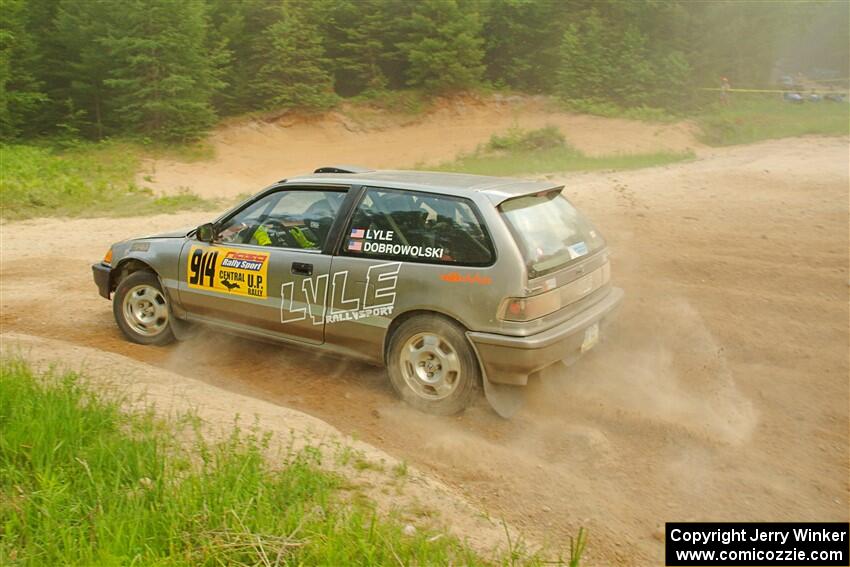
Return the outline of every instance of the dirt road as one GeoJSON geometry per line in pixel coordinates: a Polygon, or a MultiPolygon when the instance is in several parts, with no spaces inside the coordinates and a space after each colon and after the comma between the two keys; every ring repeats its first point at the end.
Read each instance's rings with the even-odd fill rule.
{"type": "Polygon", "coordinates": [[[203,197],[233,197],[245,192],[251,193],[284,177],[306,173],[321,165],[356,164],[377,168],[411,168],[452,160],[461,152],[470,152],[492,135],[516,127],[532,129],[550,125],[557,126],[571,145],[590,155],[694,150],[703,146],[694,139],[693,127],[689,123],[661,124],[568,113],[552,109],[553,103],[544,97],[503,97],[456,99],[437,103],[419,116],[343,106],[342,110],[312,117],[288,116],[269,121],[245,121],[221,126],[209,139],[216,157],[213,162],[186,162],[170,159],[149,161],[136,180],[140,185],[165,193],[185,188],[203,197]]]}
{"type": "Polygon", "coordinates": [[[628,292],[625,304],[606,341],[571,369],[556,368],[530,386],[528,404],[512,422],[498,419],[483,402],[455,419],[438,419],[415,413],[395,400],[381,370],[214,334],[166,348],[139,347],[123,341],[112,320],[109,304],[97,296],[88,268],[113,240],[201,222],[207,214],[162,216],[145,219],[39,220],[2,225],[2,329],[53,338],[117,353],[236,392],[305,411],[415,464],[460,490],[493,515],[503,517],[536,538],[562,547],[581,525],[590,530],[589,565],[648,565],[661,563],[660,525],[675,520],[848,521],[848,139],[811,138],[776,141],[723,150],[691,163],[632,172],[565,176],[568,196],[593,219],[610,240],[615,280],[628,292]]]}

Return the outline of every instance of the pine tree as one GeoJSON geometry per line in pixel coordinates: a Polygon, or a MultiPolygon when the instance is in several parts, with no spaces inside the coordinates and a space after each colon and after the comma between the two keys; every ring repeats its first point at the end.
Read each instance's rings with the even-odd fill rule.
{"type": "Polygon", "coordinates": [[[483,13],[484,25],[486,75],[491,82],[529,92],[552,92],[557,84],[556,70],[560,60],[559,45],[570,15],[573,11],[572,7],[556,0],[492,0],[489,4],[485,4],[483,13]]]}
{"type": "Polygon", "coordinates": [[[387,55],[391,50],[386,42],[392,33],[392,27],[398,23],[391,19],[386,0],[326,0],[315,5],[315,11],[323,15],[317,20],[334,77],[334,82],[337,92],[344,96],[351,96],[367,91],[381,91],[389,85],[384,69],[388,59],[387,55]]]}
{"type": "Polygon", "coordinates": [[[655,30],[651,34],[644,29],[651,29],[666,16],[667,5],[609,3],[594,3],[586,12],[574,15],[574,22],[568,25],[561,40],[561,61],[557,72],[559,93],[565,99],[611,102],[623,107],[640,106],[673,106],[687,96],[689,66],[683,55],[673,48],[673,42],[663,31],[655,30]],[[606,8],[606,15],[602,15],[600,8],[606,8]]]}
{"type": "Polygon", "coordinates": [[[55,61],[51,72],[52,95],[55,100],[65,102],[79,117],[72,127],[100,140],[109,133],[111,127],[120,130],[121,124],[111,116],[110,93],[104,81],[114,71],[119,63],[103,43],[110,36],[115,25],[112,20],[117,16],[117,4],[84,0],[61,0],[55,18],[55,43],[61,46],[62,61],[55,61]]]}
{"type": "Polygon", "coordinates": [[[266,50],[263,64],[251,85],[262,98],[264,108],[296,107],[312,109],[328,108],[337,100],[333,90],[333,83],[318,27],[306,18],[302,6],[290,1],[283,4],[280,19],[268,28],[262,35],[266,50]]]}
{"type": "Polygon", "coordinates": [[[183,140],[199,137],[216,119],[210,100],[214,92],[221,84],[217,76],[220,54],[210,53],[206,40],[205,6],[202,0],[137,0],[125,1],[111,0],[113,10],[120,10],[122,17],[114,19],[120,28],[100,42],[110,51],[116,62],[104,83],[112,92],[115,116],[127,125],[127,129],[162,139],[183,140]]]}
{"type": "Polygon", "coordinates": [[[606,24],[595,10],[591,10],[580,23],[571,23],[565,31],[561,41],[561,64],[558,70],[560,94],[566,98],[591,99],[601,100],[607,98],[606,90],[612,78],[613,70],[611,66],[613,46],[606,32],[606,24]]]}
{"type": "Polygon", "coordinates": [[[12,138],[21,134],[30,135],[40,133],[33,127],[38,111],[49,101],[42,89],[42,85],[33,74],[32,70],[38,59],[36,45],[27,29],[28,4],[23,0],[4,0],[0,15],[0,138],[12,138]]]}
{"type": "Polygon", "coordinates": [[[264,102],[263,96],[257,92],[255,82],[259,69],[267,62],[269,48],[263,33],[280,19],[282,13],[280,3],[267,0],[209,0],[210,32],[209,43],[215,48],[225,52],[228,58],[222,69],[221,78],[226,87],[218,89],[213,99],[215,107],[223,114],[232,114],[254,110],[261,107],[264,102]]]}
{"type": "Polygon", "coordinates": [[[483,40],[481,36],[482,25],[478,13],[466,6],[461,6],[457,0],[420,0],[414,7],[409,21],[403,26],[406,40],[397,45],[408,61],[407,82],[411,86],[442,92],[466,89],[480,84],[483,72],[483,40]]]}

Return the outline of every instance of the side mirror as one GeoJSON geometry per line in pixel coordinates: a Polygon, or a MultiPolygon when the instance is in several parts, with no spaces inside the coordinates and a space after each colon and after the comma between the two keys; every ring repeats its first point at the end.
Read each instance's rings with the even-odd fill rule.
{"type": "Polygon", "coordinates": [[[198,240],[203,242],[212,243],[215,237],[216,231],[215,225],[212,223],[206,223],[199,226],[196,230],[196,236],[198,240]]]}

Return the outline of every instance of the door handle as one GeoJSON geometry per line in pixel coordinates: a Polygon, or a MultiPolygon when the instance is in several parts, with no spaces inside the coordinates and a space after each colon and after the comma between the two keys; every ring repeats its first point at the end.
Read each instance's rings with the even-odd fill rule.
{"type": "Polygon", "coordinates": [[[291,273],[296,275],[311,276],[313,273],[313,264],[297,262],[293,262],[291,266],[291,273]]]}

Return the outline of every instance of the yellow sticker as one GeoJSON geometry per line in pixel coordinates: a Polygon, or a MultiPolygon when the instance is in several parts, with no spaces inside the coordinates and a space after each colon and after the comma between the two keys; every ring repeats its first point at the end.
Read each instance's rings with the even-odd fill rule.
{"type": "Polygon", "coordinates": [[[188,257],[187,275],[189,288],[210,290],[223,293],[262,298],[267,297],[267,273],[269,261],[269,254],[264,252],[246,252],[241,250],[219,247],[211,247],[193,246],[188,257]]]}

